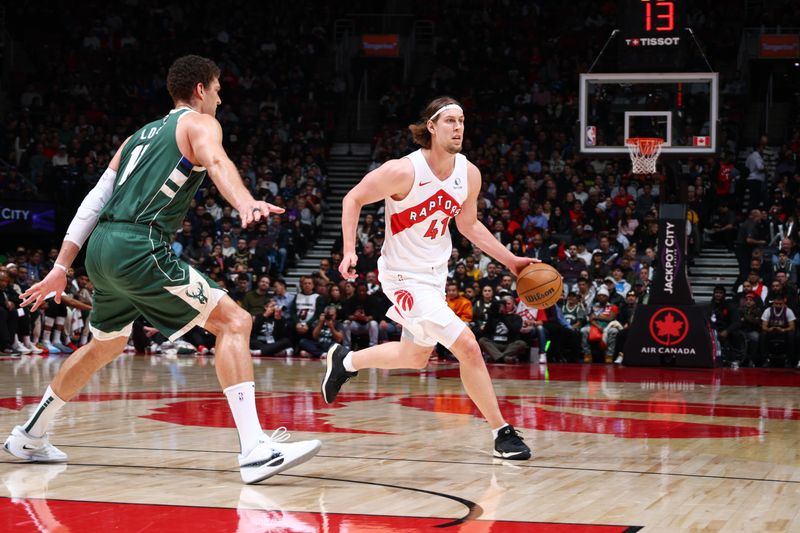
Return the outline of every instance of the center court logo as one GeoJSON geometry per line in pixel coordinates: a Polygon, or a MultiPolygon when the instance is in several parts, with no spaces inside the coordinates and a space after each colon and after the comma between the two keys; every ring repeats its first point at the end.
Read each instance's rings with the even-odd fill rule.
{"type": "Polygon", "coordinates": [[[394,295],[398,305],[405,311],[410,311],[413,306],[414,302],[413,297],[409,291],[405,290],[399,290],[395,291],[394,295]]]}
{"type": "Polygon", "coordinates": [[[654,313],[650,320],[649,327],[650,334],[653,340],[664,346],[673,346],[682,342],[687,336],[689,329],[689,322],[685,314],[677,308],[670,307],[666,307],[654,313]]]}

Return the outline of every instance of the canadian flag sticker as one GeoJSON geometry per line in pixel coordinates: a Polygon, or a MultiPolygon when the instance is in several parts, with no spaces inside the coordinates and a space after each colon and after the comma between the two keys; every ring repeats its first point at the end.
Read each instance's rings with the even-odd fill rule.
{"type": "Polygon", "coordinates": [[[709,136],[693,136],[693,146],[703,147],[707,147],[711,145],[711,141],[709,136]]]}

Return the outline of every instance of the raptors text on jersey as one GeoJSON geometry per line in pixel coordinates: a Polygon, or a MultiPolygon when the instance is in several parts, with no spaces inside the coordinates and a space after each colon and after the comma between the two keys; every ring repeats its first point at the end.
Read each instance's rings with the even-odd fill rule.
{"type": "Polygon", "coordinates": [[[467,161],[465,156],[457,153],[452,174],[444,180],[438,179],[428,165],[420,149],[406,156],[411,160],[414,170],[414,180],[411,190],[403,200],[386,199],[386,224],[385,241],[381,253],[384,266],[392,271],[420,271],[445,265],[450,257],[452,246],[448,226],[451,219],[459,214],[468,194],[467,161]]]}

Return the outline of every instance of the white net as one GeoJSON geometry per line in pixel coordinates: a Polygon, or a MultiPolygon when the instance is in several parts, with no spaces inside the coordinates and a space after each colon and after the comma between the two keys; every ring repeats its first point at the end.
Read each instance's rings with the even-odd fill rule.
{"type": "Polygon", "coordinates": [[[626,140],[626,146],[628,147],[632,163],[632,174],[652,174],[656,172],[656,164],[663,143],[663,139],[655,138],[632,138],[626,140]]]}

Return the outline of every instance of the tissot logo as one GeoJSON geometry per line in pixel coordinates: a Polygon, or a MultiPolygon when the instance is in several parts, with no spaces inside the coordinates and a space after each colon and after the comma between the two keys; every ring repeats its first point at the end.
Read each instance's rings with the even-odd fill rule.
{"type": "Polygon", "coordinates": [[[641,38],[637,38],[625,39],[626,45],[634,47],[643,46],[677,46],[680,41],[680,37],[667,37],[651,38],[643,37],[641,38]]]}

